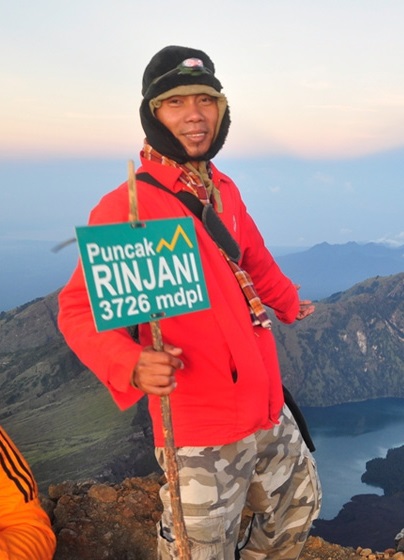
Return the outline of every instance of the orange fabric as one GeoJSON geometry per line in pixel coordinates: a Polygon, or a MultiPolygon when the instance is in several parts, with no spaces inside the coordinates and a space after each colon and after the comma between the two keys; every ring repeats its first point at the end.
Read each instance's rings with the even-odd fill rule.
{"type": "Polygon", "coordinates": [[[50,520],[40,504],[36,482],[27,463],[4,429],[0,427],[0,560],[49,560],[53,558],[56,546],[56,539],[51,527],[50,520]]]}

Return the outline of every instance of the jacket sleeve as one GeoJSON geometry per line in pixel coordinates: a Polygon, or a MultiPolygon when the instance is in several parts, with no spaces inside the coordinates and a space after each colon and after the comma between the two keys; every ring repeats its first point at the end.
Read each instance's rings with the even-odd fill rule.
{"type": "Polygon", "coordinates": [[[0,560],[13,560],[17,558],[21,560],[31,560],[34,558],[38,560],[49,560],[53,558],[56,545],[56,540],[46,513],[42,509],[37,498],[27,503],[23,503],[16,505],[14,511],[10,511],[5,514],[1,511],[0,540],[0,560]]]}
{"type": "Polygon", "coordinates": [[[297,290],[291,280],[283,273],[266,247],[263,239],[256,225],[250,215],[245,211],[242,217],[243,223],[241,238],[241,243],[243,255],[241,266],[247,270],[251,277],[258,294],[265,305],[273,309],[278,319],[285,323],[290,323],[295,320],[299,310],[299,299],[297,290]]]}
{"type": "Polygon", "coordinates": [[[0,560],[30,560],[34,558],[38,560],[52,560],[56,546],[56,539],[51,527],[49,517],[41,507],[37,492],[37,486],[29,466],[4,430],[0,428],[0,560]]]}
{"type": "MultiPolygon", "coordinates": [[[[115,329],[110,331],[100,332],[96,331],[82,268],[79,262],[72,276],[59,295],[59,303],[58,326],[68,345],[84,365],[90,369],[109,390],[119,408],[124,409],[132,405],[142,397],[143,393],[133,388],[130,384],[132,372],[138,360],[142,347],[134,342],[126,329],[115,329]]],[[[127,220],[127,215],[123,214],[116,196],[112,199],[105,197],[90,215],[89,224],[96,224],[122,222],[127,220]]]]}

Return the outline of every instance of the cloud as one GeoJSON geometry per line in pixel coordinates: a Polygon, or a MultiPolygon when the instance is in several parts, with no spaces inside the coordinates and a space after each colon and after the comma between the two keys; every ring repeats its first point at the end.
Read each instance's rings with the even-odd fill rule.
{"type": "Polygon", "coordinates": [[[98,113],[91,114],[87,113],[69,112],[65,114],[68,119],[81,120],[113,120],[113,121],[121,119],[129,119],[133,118],[133,115],[123,114],[108,114],[98,113]]]}
{"type": "Polygon", "coordinates": [[[345,112],[372,113],[376,112],[376,108],[374,104],[366,106],[362,104],[363,105],[341,104],[317,104],[313,105],[309,105],[308,108],[317,110],[321,110],[345,112]]]}
{"type": "Polygon", "coordinates": [[[322,91],[331,89],[332,87],[331,83],[327,81],[321,80],[304,80],[300,83],[301,87],[312,90],[322,91]]]}
{"type": "Polygon", "coordinates": [[[313,180],[318,183],[322,184],[327,185],[333,184],[335,182],[334,177],[321,171],[317,172],[313,175],[313,180]]]}
{"type": "Polygon", "coordinates": [[[403,231],[396,234],[391,234],[389,233],[373,241],[376,243],[379,243],[387,245],[389,245],[392,247],[397,247],[404,246],[404,231],[403,231]]]}
{"type": "Polygon", "coordinates": [[[380,95],[373,99],[368,100],[368,105],[377,108],[386,108],[384,107],[393,108],[404,108],[404,95],[400,93],[390,92],[386,92],[384,93],[380,93],[380,95]]]}

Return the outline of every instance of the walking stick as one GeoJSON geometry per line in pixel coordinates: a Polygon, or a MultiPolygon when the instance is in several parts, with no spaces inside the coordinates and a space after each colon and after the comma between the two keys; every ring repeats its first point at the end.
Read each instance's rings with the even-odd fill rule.
{"type": "MultiPolygon", "coordinates": [[[[170,403],[169,396],[160,396],[163,424],[163,432],[165,445],[164,449],[166,465],[166,472],[171,501],[174,531],[179,553],[180,560],[191,560],[191,555],[189,541],[186,532],[181,501],[177,459],[174,442],[170,403]]],[[[134,222],[138,221],[138,213],[136,183],[134,164],[130,159],[128,166],[128,184],[130,209],[129,214],[129,221],[134,222]]],[[[154,350],[159,351],[163,351],[163,343],[159,320],[150,322],[154,350]]]]}

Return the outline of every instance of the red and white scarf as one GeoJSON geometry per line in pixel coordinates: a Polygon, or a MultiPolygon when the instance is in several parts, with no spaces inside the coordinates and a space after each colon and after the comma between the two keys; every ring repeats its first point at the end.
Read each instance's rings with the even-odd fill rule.
{"type": "MultiPolygon", "coordinates": [[[[145,141],[143,154],[146,159],[165,165],[177,168],[181,170],[180,180],[184,185],[183,190],[194,193],[204,205],[210,204],[212,199],[217,210],[222,212],[222,204],[219,190],[213,183],[210,177],[209,163],[201,162],[198,170],[190,164],[180,164],[160,154],[155,150],[145,141]]],[[[253,325],[259,325],[270,330],[271,326],[271,320],[255,289],[250,275],[236,263],[230,259],[223,250],[219,248],[230,267],[246,299],[249,309],[253,325]]]]}

